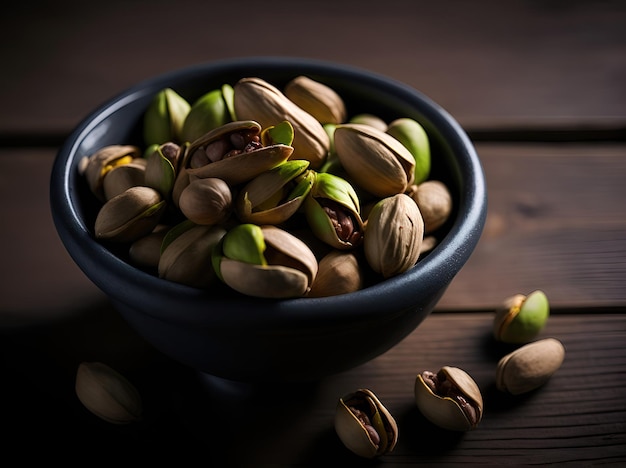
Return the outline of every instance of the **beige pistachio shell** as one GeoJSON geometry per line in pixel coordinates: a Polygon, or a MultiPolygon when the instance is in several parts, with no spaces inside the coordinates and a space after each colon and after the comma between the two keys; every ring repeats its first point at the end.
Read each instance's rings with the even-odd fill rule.
{"type": "Polygon", "coordinates": [[[369,126],[381,131],[385,133],[388,129],[388,125],[383,119],[376,115],[367,113],[362,113],[352,116],[348,122],[349,123],[360,124],[369,126]]]}
{"type": "Polygon", "coordinates": [[[436,180],[428,180],[414,187],[410,195],[418,206],[422,215],[424,222],[424,229],[426,234],[432,233],[447,221],[452,211],[452,197],[447,187],[443,182],[436,180]]]}
{"type": "Polygon", "coordinates": [[[257,121],[264,128],[276,125],[286,120],[290,122],[294,129],[293,152],[291,159],[304,159],[310,161],[311,169],[319,169],[327,158],[330,148],[330,140],[322,125],[317,119],[294,103],[277,88],[263,79],[253,77],[240,79],[234,86],[234,104],[236,116],[241,119],[248,119],[257,121]]]}
{"type": "Polygon", "coordinates": [[[363,286],[363,272],[361,267],[355,254],[349,251],[339,250],[332,250],[321,259],[319,263],[318,273],[308,294],[308,297],[324,297],[344,294],[360,290],[363,286]]]}
{"type": "Polygon", "coordinates": [[[308,292],[318,272],[317,260],[311,250],[303,241],[284,230],[274,226],[261,226],[266,247],[265,255],[268,265],[259,265],[234,260],[223,257],[220,262],[220,272],[225,283],[237,291],[250,296],[270,298],[286,298],[303,296],[308,292]]]}
{"type": "Polygon", "coordinates": [[[197,224],[204,225],[218,224],[226,220],[230,215],[233,203],[231,190],[227,183],[221,179],[217,178],[205,178],[192,180],[186,188],[181,192],[178,203],[180,210],[188,219],[197,224]]]}
{"type": "Polygon", "coordinates": [[[409,269],[417,262],[420,252],[424,230],[424,224],[419,209],[413,200],[405,194],[398,194],[383,199],[376,204],[369,213],[364,238],[364,250],[367,261],[373,270],[387,278],[397,275],[409,269]]]}
{"type": "Polygon", "coordinates": [[[115,424],[127,424],[140,420],[142,415],[142,399],[136,388],[121,374],[107,365],[100,362],[81,362],[76,373],[75,389],[76,395],[84,406],[95,415],[108,422],[115,424]]]}
{"type": "Polygon", "coordinates": [[[342,123],[346,120],[347,114],[345,103],[339,94],[332,88],[318,81],[302,75],[295,78],[286,85],[284,92],[287,97],[296,104],[317,119],[320,123],[325,124],[329,123],[334,124],[342,123]]]}
{"type": "Polygon", "coordinates": [[[482,418],[483,408],[483,399],[479,388],[475,381],[464,371],[456,367],[444,366],[435,374],[428,372],[417,375],[415,382],[415,397],[417,406],[424,416],[434,424],[445,429],[459,431],[466,431],[476,428],[482,418]],[[464,407],[459,401],[464,401],[470,404],[464,407]],[[455,394],[461,395],[462,399],[453,398],[455,394]],[[431,378],[437,383],[434,385],[431,378]]]}
{"type": "Polygon", "coordinates": [[[102,184],[103,192],[105,200],[109,200],[114,197],[122,193],[129,188],[136,186],[145,185],[146,160],[142,158],[134,158],[131,162],[116,166],[107,172],[103,179],[102,184]]]}
{"type": "Polygon", "coordinates": [[[129,257],[132,264],[139,267],[146,268],[152,268],[157,269],[161,252],[161,244],[168,230],[168,226],[164,225],[158,225],[152,232],[138,239],[131,244],[129,248],[129,257]]]}
{"type": "Polygon", "coordinates": [[[100,149],[88,157],[88,160],[83,170],[84,175],[91,191],[100,201],[106,201],[104,194],[103,184],[103,180],[106,174],[113,168],[120,165],[129,163],[135,159],[141,157],[141,151],[139,147],[131,145],[110,145],[100,149]]]}
{"type": "Polygon", "coordinates": [[[217,281],[217,277],[211,262],[211,254],[213,249],[227,232],[221,226],[202,226],[198,225],[185,231],[169,243],[161,255],[158,265],[158,274],[160,278],[198,288],[207,288],[217,281]]]}
{"type": "Polygon", "coordinates": [[[415,161],[408,149],[392,136],[368,125],[356,124],[343,124],[336,126],[334,134],[335,151],[343,167],[356,184],[371,194],[381,197],[389,196],[405,192],[413,182],[415,161]]]}
{"type": "Polygon", "coordinates": [[[497,365],[496,378],[496,385],[499,390],[517,395],[529,392],[538,388],[546,383],[550,378],[561,366],[565,355],[565,348],[559,340],[552,338],[546,338],[523,346],[503,357],[497,365]]]}
{"type": "Polygon", "coordinates": [[[117,242],[132,242],[150,233],[158,224],[165,210],[166,205],[157,191],[151,188],[143,186],[130,188],[105,203],[99,210],[95,223],[95,238],[117,242]]]}
{"type": "Polygon", "coordinates": [[[367,389],[359,389],[354,392],[346,395],[338,400],[335,415],[334,424],[337,435],[346,447],[354,453],[365,458],[374,458],[392,452],[397,442],[399,432],[397,424],[393,417],[373,392],[367,389]]]}

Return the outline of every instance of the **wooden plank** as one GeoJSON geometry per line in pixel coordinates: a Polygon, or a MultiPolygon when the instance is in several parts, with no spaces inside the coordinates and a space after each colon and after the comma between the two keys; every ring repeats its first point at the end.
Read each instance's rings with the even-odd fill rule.
{"type": "Polygon", "coordinates": [[[455,116],[468,130],[489,131],[500,128],[515,130],[520,125],[538,129],[546,125],[568,128],[596,123],[623,130],[626,119],[626,97],[623,84],[626,73],[626,7],[618,0],[599,2],[542,2],[485,0],[480,2],[417,2],[409,0],[390,0],[356,8],[350,2],[273,2],[272,8],[258,8],[258,2],[240,0],[233,12],[233,4],[184,0],[174,2],[110,1],[96,5],[72,1],[55,2],[54,6],[29,2],[16,3],[0,20],[0,58],[8,70],[0,76],[0,101],[5,111],[0,114],[0,135],[65,134],[98,105],[142,79],[197,63],[235,57],[267,55],[292,56],[329,60],[382,73],[424,92],[455,116]]]}
{"type": "Polygon", "coordinates": [[[151,349],[124,324],[112,309],[103,308],[46,328],[1,330],[0,365],[4,378],[0,394],[8,404],[3,411],[3,423],[11,428],[4,445],[6,453],[19,453],[23,460],[33,460],[43,454],[50,460],[83,456],[84,451],[112,457],[128,456],[148,461],[174,456],[180,463],[202,455],[205,462],[233,466],[321,466],[330,460],[343,466],[371,466],[371,462],[357,458],[342,445],[334,432],[333,419],[337,398],[360,387],[373,390],[397,420],[400,433],[396,450],[382,459],[386,466],[421,465],[455,466],[469,462],[482,466],[513,459],[516,465],[543,463],[626,463],[626,400],[622,397],[626,378],[626,315],[552,315],[541,337],[557,337],[567,349],[564,364],[545,386],[530,394],[513,397],[495,389],[495,369],[498,359],[513,348],[495,343],[490,336],[492,313],[434,313],[400,344],[381,356],[354,369],[310,384],[265,386],[243,385],[198,374],[173,362],[151,349]],[[476,431],[456,434],[435,427],[423,417],[414,404],[413,387],[416,374],[424,370],[436,370],[445,364],[463,368],[476,380],[484,396],[484,417],[476,431]],[[136,385],[144,400],[144,420],[130,426],[115,426],[99,420],[85,409],[76,398],[73,388],[76,367],[81,360],[102,360],[120,371],[136,385]],[[35,443],[43,451],[23,450],[35,443]]]}

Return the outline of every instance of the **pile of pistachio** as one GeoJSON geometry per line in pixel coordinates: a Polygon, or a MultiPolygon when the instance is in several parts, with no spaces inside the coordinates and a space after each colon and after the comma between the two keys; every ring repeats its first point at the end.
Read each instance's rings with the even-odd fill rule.
{"type": "Polygon", "coordinates": [[[343,98],[328,86],[303,75],[290,80],[282,91],[262,78],[245,78],[204,94],[191,104],[171,87],[159,91],[145,113],[143,124],[144,147],[127,144],[108,145],[83,158],[80,167],[93,194],[102,202],[94,227],[96,239],[128,247],[128,260],[138,267],[154,272],[161,278],[199,288],[208,288],[220,281],[232,289],[248,296],[276,298],[329,296],[355,291],[365,286],[367,277],[380,281],[402,273],[416,264],[418,257],[436,244],[435,233],[448,219],[452,210],[452,197],[444,182],[430,179],[431,159],[429,139],[420,123],[406,116],[388,123],[373,114],[360,114],[349,117],[343,98]]]}

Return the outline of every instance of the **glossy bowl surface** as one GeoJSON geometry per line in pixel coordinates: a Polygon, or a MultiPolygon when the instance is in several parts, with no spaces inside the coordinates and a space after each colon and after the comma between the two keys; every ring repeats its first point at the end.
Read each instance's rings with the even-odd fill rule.
{"type": "Polygon", "coordinates": [[[108,101],[84,119],[71,134],[59,151],[51,173],[50,200],[55,226],[66,249],[88,278],[104,292],[127,321],[159,350],[184,364],[218,377],[242,381],[292,381],[313,380],[360,365],[390,349],[415,329],[431,312],[452,280],[469,258],[481,235],[486,215],[486,187],[480,162],[472,143],[458,123],[442,108],[420,92],[390,78],[364,70],[330,62],[284,57],[251,57],[199,64],[143,81],[108,101]],[[412,117],[423,125],[430,137],[433,162],[431,176],[448,183],[456,207],[436,248],[419,260],[416,266],[405,273],[357,292],[336,297],[269,300],[205,291],[166,281],[132,266],[124,258],[124,253],[111,250],[94,239],[92,228],[99,205],[78,172],[79,160],[103,146],[122,143],[142,145],[141,130],[143,114],[155,93],[170,86],[191,102],[204,93],[247,76],[259,76],[280,87],[297,75],[307,75],[332,87],[345,99],[350,115],[365,112],[375,114],[388,121],[398,117],[412,117]]]}

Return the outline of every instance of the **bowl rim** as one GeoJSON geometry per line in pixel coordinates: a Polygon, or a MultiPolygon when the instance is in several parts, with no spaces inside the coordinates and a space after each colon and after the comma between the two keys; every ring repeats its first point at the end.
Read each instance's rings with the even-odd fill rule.
{"type": "Polygon", "coordinates": [[[299,322],[309,325],[346,321],[379,319],[390,312],[380,304],[380,295],[393,294],[395,312],[416,307],[410,291],[416,279],[436,278],[446,288],[470,256],[480,238],[486,217],[486,184],[478,155],[468,136],[457,121],[443,108],[421,92],[390,77],[358,67],[324,60],[295,57],[258,56],[242,57],[199,63],[155,76],[139,82],[106,101],[83,119],[69,135],[57,153],[52,170],[50,184],[50,203],[55,226],[64,245],[81,270],[106,294],[132,307],[136,306],[135,288],[149,291],[162,306],[147,313],[163,320],[218,326],[241,325],[244,321],[252,326],[287,327],[299,322]],[[76,194],[70,183],[72,171],[76,171],[78,148],[96,126],[115,112],[139,98],[156,92],[167,84],[180,81],[191,74],[223,73],[237,69],[272,69],[279,71],[290,67],[303,73],[313,73],[354,80],[374,88],[383,87],[385,92],[419,107],[420,113],[436,127],[452,150],[465,177],[459,200],[458,215],[447,234],[433,250],[408,271],[388,280],[355,292],[337,296],[316,298],[301,298],[274,300],[248,297],[237,298],[237,306],[244,309],[234,314],[210,314],[207,309],[232,306],[234,299],[214,299],[210,292],[164,280],[128,264],[95,240],[85,225],[72,201],[76,194]]]}

